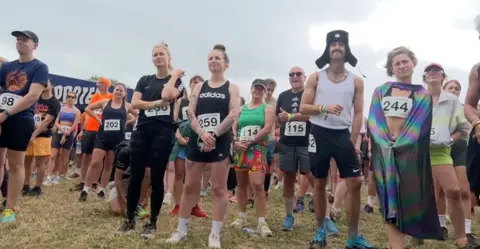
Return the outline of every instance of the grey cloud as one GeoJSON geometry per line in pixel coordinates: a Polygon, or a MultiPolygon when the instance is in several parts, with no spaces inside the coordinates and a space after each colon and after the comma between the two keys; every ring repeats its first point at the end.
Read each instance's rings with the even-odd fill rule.
{"type": "MultiPolygon", "coordinates": [[[[37,56],[49,64],[52,72],[78,78],[87,78],[93,73],[114,78],[134,86],[141,75],[151,73],[155,70],[151,63],[150,54],[152,46],[159,41],[166,41],[171,49],[174,66],[186,70],[187,77],[195,74],[208,75],[207,55],[215,43],[225,44],[232,62],[227,76],[234,82],[239,84],[243,95],[248,98],[251,81],[255,78],[274,77],[279,84],[277,94],[288,87],[288,71],[292,65],[298,65],[304,68],[307,74],[316,70],[314,60],[323,52],[314,50],[310,46],[309,25],[337,21],[356,23],[365,20],[380,1],[371,0],[303,1],[272,0],[258,1],[249,0],[239,1],[174,1],[164,2],[149,0],[133,2],[124,0],[114,1],[88,1],[76,2],[56,0],[49,1],[47,6],[42,2],[31,0],[21,2],[7,1],[1,6],[7,9],[22,9],[22,16],[13,11],[4,13],[2,17],[8,20],[9,25],[0,25],[0,44],[11,46],[14,50],[14,40],[9,34],[14,29],[31,29],[40,36],[40,46],[37,56]]],[[[366,100],[374,87],[388,80],[384,71],[375,67],[376,63],[384,59],[387,51],[373,52],[368,46],[359,46],[351,48],[360,61],[359,67],[366,76],[366,100]]],[[[465,82],[466,72],[447,69],[449,73],[465,82]]]]}

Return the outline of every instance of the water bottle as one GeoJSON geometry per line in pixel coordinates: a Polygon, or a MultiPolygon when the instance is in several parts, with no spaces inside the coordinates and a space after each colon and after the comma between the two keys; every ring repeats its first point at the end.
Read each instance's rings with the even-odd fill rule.
{"type": "Polygon", "coordinates": [[[76,154],[81,154],[81,151],[82,145],[81,141],[77,141],[76,146],[76,154]]]}
{"type": "Polygon", "coordinates": [[[255,229],[250,228],[246,227],[245,227],[241,230],[245,233],[250,236],[255,236],[253,237],[259,236],[258,231],[255,229]]]}

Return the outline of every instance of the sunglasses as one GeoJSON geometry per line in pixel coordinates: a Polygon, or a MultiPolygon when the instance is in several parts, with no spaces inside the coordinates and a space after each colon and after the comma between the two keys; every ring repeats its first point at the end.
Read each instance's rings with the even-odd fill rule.
{"type": "Polygon", "coordinates": [[[425,70],[425,73],[437,72],[441,72],[444,73],[443,69],[436,67],[431,67],[433,68],[429,68],[425,70]]]}
{"type": "Polygon", "coordinates": [[[302,76],[304,74],[301,72],[291,72],[290,74],[289,72],[289,77],[292,78],[295,76],[298,77],[302,76]]]}
{"type": "Polygon", "coordinates": [[[67,96],[67,99],[76,99],[76,97],[74,96],[69,95],[71,96],[67,96]]]}

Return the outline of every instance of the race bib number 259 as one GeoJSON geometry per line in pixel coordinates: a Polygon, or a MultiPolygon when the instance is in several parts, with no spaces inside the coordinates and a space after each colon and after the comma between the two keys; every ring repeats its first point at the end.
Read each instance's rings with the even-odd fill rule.
{"type": "Polygon", "coordinates": [[[202,128],[204,131],[209,132],[213,131],[220,123],[220,114],[218,113],[208,113],[210,114],[206,114],[198,115],[197,119],[198,119],[199,124],[202,128]]]}

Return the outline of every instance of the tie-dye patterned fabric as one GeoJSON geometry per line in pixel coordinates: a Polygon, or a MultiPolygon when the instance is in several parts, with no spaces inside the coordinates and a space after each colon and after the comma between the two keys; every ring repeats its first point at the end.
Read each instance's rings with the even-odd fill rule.
{"type": "Polygon", "coordinates": [[[381,208],[381,212],[386,221],[397,226],[401,232],[418,238],[429,239],[440,239],[441,233],[435,201],[434,190],[429,153],[430,141],[430,132],[432,120],[432,102],[431,97],[424,86],[392,82],[388,82],[376,88],[372,100],[368,121],[368,130],[372,144],[372,167],[374,171],[381,208]],[[407,118],[403,130],[394,142],[391,137],[382,106],[381,101],[385,94],[391,87],[413,91],[413,101],[412,108],[407,118]]]}

